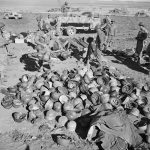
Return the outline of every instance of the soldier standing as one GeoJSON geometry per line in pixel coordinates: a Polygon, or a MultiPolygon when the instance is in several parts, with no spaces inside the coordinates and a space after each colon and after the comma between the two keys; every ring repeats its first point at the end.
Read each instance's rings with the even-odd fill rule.
{"type": "Polygon", "coordinates": [[[97,25],[96,28],[97,35],[96,38],[96,46],[97,52],[99,50],[101,53],[103,51],[105,44],[105,35],[100,26],[101,25],[97,25]]]}
{"type": "Polygon", "coordinates": [[[39,45],[43,45],[41,46],[47,47],[47,46],[50,42],[51,36],[49,31],[50,27],[50,26],[51,25],[47,24],[46,23],[44,31],[38,31],[36,34],[35,39],[34,39],[36,44],[39,45]]]}
{"type": "Polygon", "coordinates": [[[104,41],[105,45],[104,50],[108,49],[107,48],[108,43],[107,43],[109,39],[108,38],[110,37],[111,27],[112,23],[111,19],[107,14],[106,17],[103,19],[101,25],[102,23],[101,30],[104,32],[105,36],[105,43],[104,41]]]}
{"type": "Polygon", "coordinates": [[[36,20],[38,24],[38,29],[39,31],[42,30],[42,26],[43,22],[42,23],[43,19],[42,21],[42,16],[38,16],[36,19],[36,20]]]}
{"type": "MultiPolygon", "coordinates": [[[[88,47],[87,54],[84,61],[87,65],[89,70],[90,66],[90,63],[89,65],[90,59],[92,54],[94,54],[94,55],[97,60],[99,64],[99,67],[102,67],[102,63],[101,50],[94,46],[94,39],[91,37],[90,36],[87,40],[88,44],[89,43],[88,47]]],[[[100,45],[101,47],[101,44],[100,45]]]]}
{"type": "Polygon", "coordinates": [[[37,66],[39,71],[41,71],[43,69],[43,65],[44,61],[43,59],[44,55],[48,52],[47,51],[43,45],[38,45],[34,48],[38,51],[30,54],[28,54],[29,59],[30,58],[33,58],[35,60],[36,66],[37,66]]]}
{"type": "Polygon", "coordinates": [[[7,42],[5,35],[7,34],[4,35],[4,33],[5,29],[4,31],[5,24],[1,22],[0,23],[0,78],[1,86],[3,84],[5,76],[4,73],[6,67],[8,62],[7,61],[7,57],[9,53],[8,52],[7,46],[6,45],[8,44],[8,40],[7,42]]]}
{"type": "Polygon", "coordinates": [[[64,14],[66,17],[70,8],[69,4],[66,0],[64,4],[61,9],[61,10],[64,14]]]}
{"type": "Polygon", "coordinates": [[[8,45],[13,42],[10,40],[11,36],[10,32],[7,32],[5,29],[5,24],[4,23],[0,23],[0,34],[1,42],[0,47],[3,47],[4,48],[6,53],[7,53],[7,56],[10,56],[14,57],[14,54],[10,52],[8,48],[7,49],[7,45],[8,45]]]}
{"type": "Polygon", "coordinates": [[[106,43],[106,50],[107,48],[112,46],[113,40],[116,35],[117,27],[114,20],[111,20],[111,25],[108,33],[108,37],[106,43]]]}
{"type": "Polygon", "coordinates": [[[138,57],[138,63],[140,63],[140,61],[141,53],[143,49],[144,43],[148,36],[148,30],[147,30],[142,22],[140,22],[139,25],[140,29],[136,38],[137,42],[136,49],[136,53],[138,57]]]}

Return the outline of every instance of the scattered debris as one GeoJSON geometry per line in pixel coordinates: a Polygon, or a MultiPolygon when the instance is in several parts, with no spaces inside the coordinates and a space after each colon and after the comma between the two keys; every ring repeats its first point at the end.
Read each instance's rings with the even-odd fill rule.
{"type": "Polygon", "coordinates": [[[135,15],[135,16],[140,17],[149,17],[149,16],[146,12],[142,10],[143,11],[138,11],[135,15]]]}

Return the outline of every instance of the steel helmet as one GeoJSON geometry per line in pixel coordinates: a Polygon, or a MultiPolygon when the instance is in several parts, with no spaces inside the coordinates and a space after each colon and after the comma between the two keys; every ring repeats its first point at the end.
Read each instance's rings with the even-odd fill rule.
{"type": "Polygon", "coordinates": [[[139,22],[139,26],[143,26],[144,27],[145,26],[143,22],[139,22]]]}
{"type": "Polygon", "coordinates": [[[68,3],[69,2],[65,1],[65,5],[68,5],[68,3]]]}
{"type": "Polygon", "coordinates": [[[43,30],[47,30],[47,32],[50,28],[50,24],[46,23],[44,23],[43,28],[43,30]]]}
{"type": "Polygon", "coordinates": [[[37,17],[36,18],[37,21],[41,21],[42,17],[41,15],[37,17]]]}
{"type": "Polygon", "coordinates": [[[2,22],[0,22],[0,28],[4,27],[6,25],[2,22]]]}
{"type": "Polygon", "coordinates": [[[36,48],[37,51],[40,51],[44,49],[44,46],[40,45],[37,45],[36,48]]]}

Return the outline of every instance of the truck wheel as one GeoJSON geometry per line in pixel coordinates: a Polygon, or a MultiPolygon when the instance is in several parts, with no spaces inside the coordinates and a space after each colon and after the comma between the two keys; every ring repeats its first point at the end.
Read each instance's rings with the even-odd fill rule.
{"type": "Polygon", "coordinates": [[[72,36],[76,34],[76,28],[71,26],[67,27],[66,31],[67,29],[67,34],[68,36],[72,36]]]}
{"type": "Polygon", "coordinates": [[[5,16],[4,19],[9,19],[9,17],[7,16],[5,16]]]}

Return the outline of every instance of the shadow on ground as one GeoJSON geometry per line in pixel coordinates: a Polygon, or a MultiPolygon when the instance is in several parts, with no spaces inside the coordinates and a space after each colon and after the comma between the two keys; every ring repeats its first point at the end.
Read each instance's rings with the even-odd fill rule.
{"type": "Polygon", "coordinates": [[[28,144],[25,150],[30,150],[30,148],[28,144]]]}
{"type": "Polygon", "coordinates": [[[131,59],[131,57],[121,57],[110,52],[106,52],[106,54],[104,55],[109,56],[113,56],[113,57],[117,59],[115,60],[111,60],[113,63],[126,65],[127,67],[135,71],[143,73],[147,75],[149,74],[149,71],[143,67],[142,66],[144,65],[140,65],[136,62],[131,59]]]}
{"type": "Polygon", "coordinates": [[[30,58],[27,54],[26,54],[22,55],[22,57],[20,58],[20,62],[25,64],[24,70],[25,69],[27,71],[33,71],[31,72],[35,71],[38,71],[40,67],[38,66],[35,60],[35,59],[30,58]]]}

